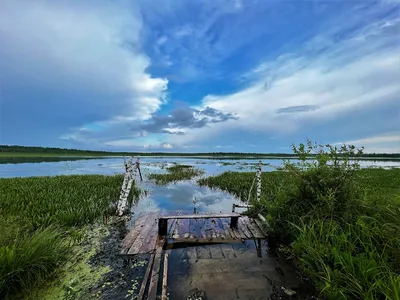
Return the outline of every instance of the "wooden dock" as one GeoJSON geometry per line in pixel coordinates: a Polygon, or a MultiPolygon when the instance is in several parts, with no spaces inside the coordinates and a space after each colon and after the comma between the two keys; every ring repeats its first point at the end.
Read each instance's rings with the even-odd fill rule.
{"type": "MultiPolygon", "coordinates": [[[[236,213],[214,214],[196,214],[186,215],[182,214],[170,215],[162,215],[153,212],[149,213],[142,213],[136,220],[133,227],[122,242],[120,254],[129,256],[133,255],[150,254],[148,266],[138,294],[138,299],[144,299],[146,290],[147,294],[146,299],[156,299],[159,277],[162,276],[162,295],[161,299],[167,299],[167,290],[168,256],[170,250],[163,251],[165,244],[174,244],[178,243],[193,244],[222,244],[242,242],[244,240],[257,240],[259,244],[261,239],[265,239],[267,235],[260,221],[236,213]]],[[[257,251],[261,251],[261,246],[259,246],[257,251]]]]}
{"type": "Polygon", "coordinates": [[[120,254],[125,255],[131,255],[155,253],[157,246],[161,240],[170,243],[192,243],[196,244],[215,243],[231,243],[238,242],[249,239],[265,239],[267,235],[260,221],[236,213],[214,214],[205,214],[177,215],[167,216],[152,213],[142,213],[136,220],[133,227],[122,242],[120,254]]]}

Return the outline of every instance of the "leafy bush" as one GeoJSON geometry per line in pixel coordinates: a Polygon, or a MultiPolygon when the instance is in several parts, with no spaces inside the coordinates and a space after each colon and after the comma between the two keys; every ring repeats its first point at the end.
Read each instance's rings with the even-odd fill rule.
{"type": "MultiPolygon", "coordinates": [[[[344,145],[340,147],[313,144],[309,140],[306,145],[292,146],[298,161],[286,160],[281,171],[262,174],[262,193],[260,202],[256,200],[254,188],[249,200],[253,205],[252,213],[256,214],[261,213],[267,220],[271,237],[286,246],[296,260],[298,265],[314,282],[318,290],[330,299],[400,299],[400,169],[359,169],[359,158],[362,154],[362,149],[357,149],[353,146],[344,145]]],[[[247,198],[255,173],[246,173],[227,172],[221,175],[199,180],[200,184],[229,191],[243,200],[247,198]]]]}
{"type": "Polygon", "coordinates": [[[362,149],[356,150],[354,146],[343,145],[339,148],[328,145],[316,145],[308,141],[307,145],[293,146],[293,151],[298,157],[298,162],[285,161],[284,172],[288,173],[284,183],[286,188],[282,188],[282,183],[273,189],[272,203],[267,195],[260,203],[255,202],[256,209],[263,208],[275,237],[289,244],[301,268],[313,279],[320,291],[331,299],[397,299],[396,293],[399,289],[399,281],[395,279],[399,272],[400,226],[398,212],[385,202],[371,208],[359,183],[357,172],[359,168],[358,158],[362,153],[362,149]],[[311,159],[309,154],[314,154],[311,159]]]}

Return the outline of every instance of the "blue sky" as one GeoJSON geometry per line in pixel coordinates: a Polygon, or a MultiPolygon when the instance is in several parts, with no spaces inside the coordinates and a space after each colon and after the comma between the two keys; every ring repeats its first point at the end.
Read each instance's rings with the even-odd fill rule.
{"type": "Polygon", "coordinates": [[[317,142],[337,144],[345,142],[365,147],[367,152],[400,152],[400,3],[396,0],[371,1],[367,0],[282,1],[276,0],[184,0],[120,1],[92,0],[88,1],[0,0],[0,144],[34,145],[103,150],[213,152],[290,152],[290,144],[304,142],[307,138],[317,142]]]}

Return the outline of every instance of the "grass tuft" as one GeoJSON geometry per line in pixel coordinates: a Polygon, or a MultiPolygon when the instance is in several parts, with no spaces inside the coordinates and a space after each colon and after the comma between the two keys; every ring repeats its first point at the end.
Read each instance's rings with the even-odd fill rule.
{"type": "Polygon", "coordinates": [[[167,173],[163,174],[149,174],[148,178],[151,180],[155,180],[156,184],[164,185],[169,183],[172,182],[176,182],[182,180],[188,180],[193,178],[194,177],[204,174],[204,171],[193,167],[194,166],[186,165],[174,165],[172,166],[167,168],[167,173]]]}
{"type": "MultiPolygon", "coordinates": [[[[122,175],[114,176],[88,175],[16,178],[0,179],[0,225],[1,229],[0,238],[0,299],[17,297],[22,294],[27,295],[34,288],[55,276],[62,265],[66,263],[71,257],[71,247],[80,242],[83,236],[80,230],[83,226],[93,223],[101,217],[119,197],[121,185],[123,179],[122,175]]],[[[140,191],[133,186],[128,201],[139,196],[140,191]]]]}

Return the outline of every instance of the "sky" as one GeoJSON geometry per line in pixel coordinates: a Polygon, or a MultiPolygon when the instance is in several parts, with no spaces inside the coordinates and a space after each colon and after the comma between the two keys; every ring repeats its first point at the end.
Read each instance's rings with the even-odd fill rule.
{"type": "Polygon", "coordinates": [[[339,145],[345,143],[364,146],[366,152],[400,152],[400,1],[396,0],[187,0],[90,0],[84,1],[0,0],[0,144],[43,146],[117,151],[234,152],[291,152],[290,145],[304,142],[308,139],[319,143],[339,145]]]}

